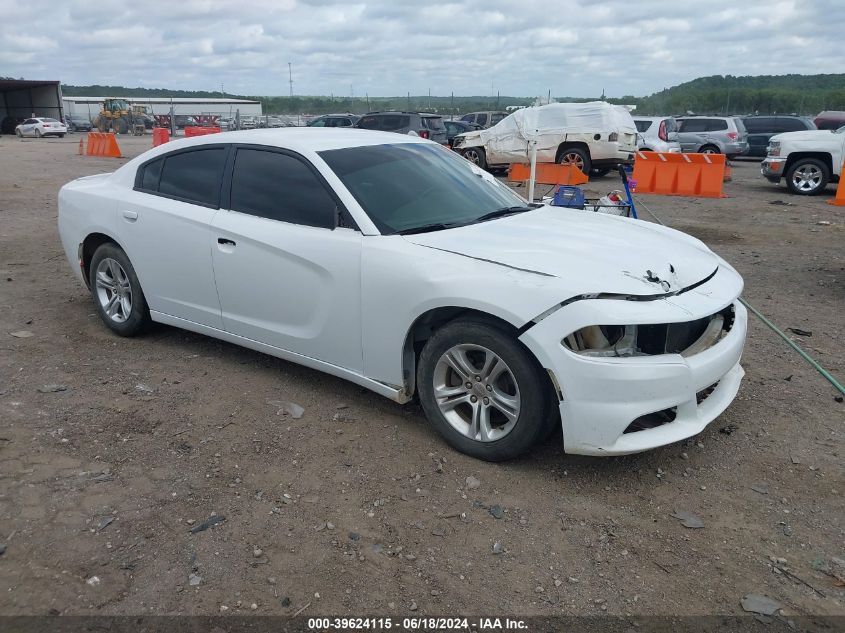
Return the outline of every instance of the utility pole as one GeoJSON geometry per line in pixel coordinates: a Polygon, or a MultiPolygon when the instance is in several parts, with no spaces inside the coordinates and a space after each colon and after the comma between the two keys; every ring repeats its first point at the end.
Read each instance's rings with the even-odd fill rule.
{"type": "Polygon", "coordinates": [[[368,93],[367,91],[365,94],[366,95],[367,109],[368,113],[370,110],[370,105],[368,93]]]}
{"type": "Polygon", "coordinates": [[[221,81],[220,87],[221,97],[224,98],[225,98],[224,87],[224,85],[221,81]]]}
{"type": "Polygon", "coordinates": [[[292,70],[292,63],[288,61],[289,71],[289,96],[293,98],[293,91],[292,70]]]}
{"type": "Polygon", "coordinates": [[[407,108],[410,113],[411,110],[411,105],[410,96],[410,92],[408,92],[407,95],[407,108]]]}

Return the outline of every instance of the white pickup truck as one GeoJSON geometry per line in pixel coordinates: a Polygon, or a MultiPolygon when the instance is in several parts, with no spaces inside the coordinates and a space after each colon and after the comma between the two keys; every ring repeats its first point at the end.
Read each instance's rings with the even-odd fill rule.
{"type": "Polygon", "coordinates": [[[761,164],[761,172],[770,182],[777,183],[784,177],[788,188],[793,194],[804,195],[815,195],[823,192],[829,182],[839,182],[845,157],[845,125],[834,131],[826,130],[809,130],[783,133],[774,136],[770,139],[766,157],[761,164]]]}

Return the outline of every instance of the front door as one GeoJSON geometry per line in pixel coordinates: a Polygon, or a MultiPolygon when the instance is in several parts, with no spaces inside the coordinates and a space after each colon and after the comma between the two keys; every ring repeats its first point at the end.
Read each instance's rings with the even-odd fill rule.
{"type": "Polygon", "coordinates": [[[235,151],[230,190],[224,194],[224,208],[212,219],[212,246],[214,271],[226,331],[237,335],[358,372],[362,369],[360,306],[361,236],[360,231],[336,226],[339,203],[317,171],[304,158],[288,152],[255,146],[240,146],[235,151]]]}

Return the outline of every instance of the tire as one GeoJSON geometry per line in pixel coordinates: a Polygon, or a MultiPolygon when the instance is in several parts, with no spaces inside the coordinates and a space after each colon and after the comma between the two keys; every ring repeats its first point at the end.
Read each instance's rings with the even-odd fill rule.
{"type": "Polygon", "coordinates": [[[486,168],[487,164],[485,152],[482,148],[472,147],[462,151],[462,156],[482,169],[486,168]]]}
{"type": "Polygon", "coordinates": [[[608,174],[612,170],[609,168],[592,168],[590,171],[590,177],[602,177],[608,174]]]}
{"type": "Polygon", "coordinates": [[[548,379],[530,352],[505,329],[479,319],[458,319],[438,329],[427,342],[419,358],[417,380],[420,402],[428,419],[438,433],[456,450],[485,461],[501,461],[511,459],[523,454],[548,435],[555,418],[550,408],[552,394],[548,379]],[[487,424],[472,425],[475,419],[486,419],[487,424]],[[490,368],[490,373],[484,377],[484,367],[490,368]],[[489,367],[485,361],[496,360],[489,367]]]}
{"type": "Polygon", "coordinates": [[[63,133],[61,133],[59,134],[58,135],[59,138],[64,138],[65,136],[65,134],[63,133]]]}
{"type": "Polygon", "coordinates": [[[20,129],[16,129],[15,132],[18,137],[19,138],[23,138],[23,135],[21,130],[20,129]]]}
{"type": "Polygon", "coordinates": [[[786,173],[786,184],[790,192],[797,195],[817,195],[823,192],[830,181],[830,171],[827,165],[820,160],[812,158],[798,158],[788,169],[786,173]]]}
{"type": "Polygon", "coordinates": [[[42,136],[42,134],[40,130],[36,128],[35,132],[34,134],[36,138],[41,138],[42,136]]]}
{"type": "Polygon", "coordinates": [[[115,133],[120,134],[126,134],[128,131],[128,123],[123,117],[112,120],[112,127],[115,133]]]}
{"type": "Polygon", "coordinates": [[[708,144],[701,147],[698,153],[707,154],[720,154],[721,152],[717,146],[708,144]]]}
{"type": "Polygon", "coordinates": [[[568,147],[559,151],[556,161],[559,164],[575,164],[586,175],[591,174],[591,158],[588,150],[578,147],[568,147]]]}
{"type": "Polygon", "coordinates": [[[123,250],[114,243],[104,243],[96,250],[91,260],[89,270],[89,281],[92,297],[100,317],[107,326],[118,335],[129,337],[139,334],[147,330],[151,323],[150,313],[141,287],[131,262],[123,250]]]}

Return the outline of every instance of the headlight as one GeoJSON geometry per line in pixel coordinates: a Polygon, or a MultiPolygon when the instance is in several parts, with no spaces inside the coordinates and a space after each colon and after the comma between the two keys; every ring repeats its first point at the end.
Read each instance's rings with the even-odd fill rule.
{"type": "Polygon", "coordinates": [[[461,135],[457,136],[453,139],[453,148],[456,148],[462,146],[465,140],[461,135]]]}
{"type": "Polygon", "coordinates": [[[582,328],[566,336],[561,342],[568,349],[582,356],[597,357],[625,357],[670,354],[679,354],[684,357],[689,357],[712,347],[730,331],[734,321],[734,309],[732,305],[719,312],[701,319],[687,322],[638,325],[595,325],[582,328]]]}
{"type": "Polygon", "coordinates": [[[776,157],[780,155],[780,141],[770,141],[767,150],[767,155],[770,156],[776,157]]]}

